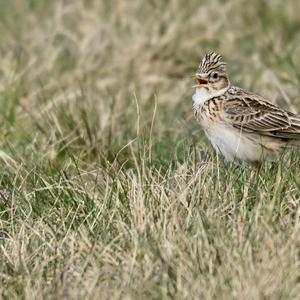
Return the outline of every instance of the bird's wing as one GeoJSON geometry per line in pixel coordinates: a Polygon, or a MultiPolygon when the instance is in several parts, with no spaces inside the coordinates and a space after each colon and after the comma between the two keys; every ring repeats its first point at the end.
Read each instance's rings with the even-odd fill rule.
{"type": "Polygon", "coordinates": [[[267,101],[263,98],[257,95],[243,91],[242,93],[237,93],[229,96],[226,100],[222,101],[221,118],[227,123],[229,123],[236,128],[241,130],[264,135],[290,139],[300,139],[300,117],[290,112],[285,111],[267,101]]]}

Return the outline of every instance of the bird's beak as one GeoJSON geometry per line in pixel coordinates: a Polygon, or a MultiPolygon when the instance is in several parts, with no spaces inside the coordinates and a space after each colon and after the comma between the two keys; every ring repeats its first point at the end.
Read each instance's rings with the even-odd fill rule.
{"type": "Polygon", "coordinates": [[[208,84],[208,80],[198,75],[196,75],[195,78],[196,84],[191,87],[196,88],[202,87],[208,84]]]}

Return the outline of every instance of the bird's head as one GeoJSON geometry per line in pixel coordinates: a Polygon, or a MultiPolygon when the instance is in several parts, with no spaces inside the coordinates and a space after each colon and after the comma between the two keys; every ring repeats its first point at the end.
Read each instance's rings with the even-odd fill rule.
{"type": "Polygon", "coordinates": [[[221,61],[221,55],[214,52],[206,54],[202,60],[196,73],[195,78],[196,83],[193,87],[197,89],[204,89],[206,93],[213,95],[225,90],[227,90],[230,84],[226,70],[226,63],[221,61]]]}

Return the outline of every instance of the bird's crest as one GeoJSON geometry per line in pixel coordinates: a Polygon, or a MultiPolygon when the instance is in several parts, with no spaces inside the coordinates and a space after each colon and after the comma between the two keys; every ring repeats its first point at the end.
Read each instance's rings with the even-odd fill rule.
{"type": "Polygon", "coordinates": [[[222,59],[221,55],[218,54],[214,52],[209,52],[211,53],[206,54],[202,60],[202,61],[200,64],[197,72],[200,73],[206,73],[212,70],[218,69],[224,72],[226,72],[226,63],[222,62],[221,59],[222,59]]]}

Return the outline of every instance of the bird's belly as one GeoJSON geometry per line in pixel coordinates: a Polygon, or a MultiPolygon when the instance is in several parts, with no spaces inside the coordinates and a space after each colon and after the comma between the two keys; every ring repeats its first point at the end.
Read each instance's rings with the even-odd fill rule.
{"type": "Polygon", "coordinates": [[[248,162],[261,161],[265,159],[269,160],[273,160],[274,154],[276,154],[274,150],[269,150],[261,145],[258,140],[256,143],[255,140],[248,137],[243,133],[233,128],[229,128],[221,125],[206,128],[205,132],[208,138],[217,152],[221,153],[224,157],[226,161],[233,161],[235,160],[240,162],[244,161],[248,162]]]}

